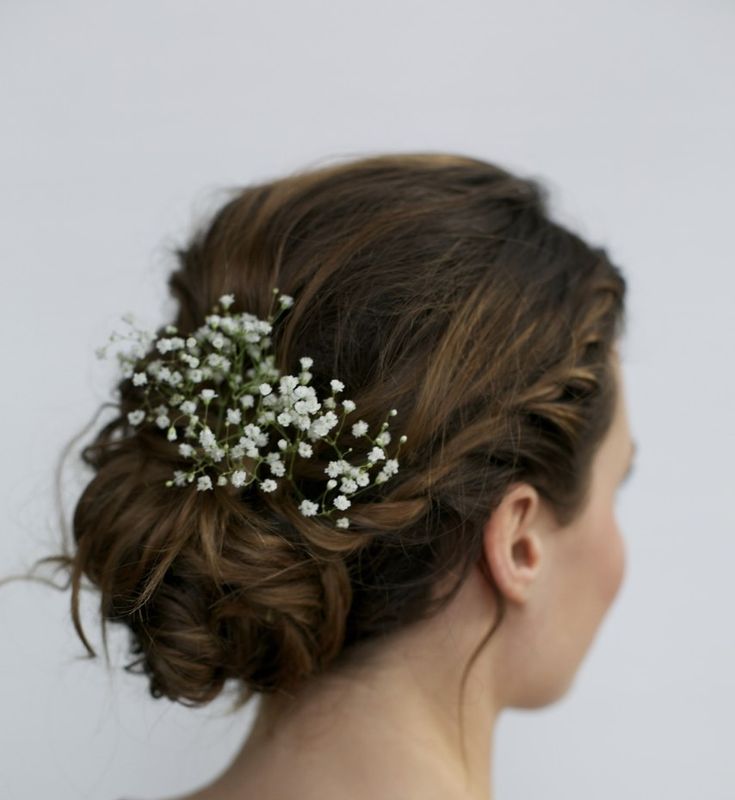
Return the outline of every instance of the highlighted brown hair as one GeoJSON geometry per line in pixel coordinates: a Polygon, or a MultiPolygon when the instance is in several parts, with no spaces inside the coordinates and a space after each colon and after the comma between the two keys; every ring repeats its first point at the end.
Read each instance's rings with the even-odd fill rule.
{"type": "MultiPolygon", "coordinates": [[[[179,264],[168,282],[177,307],[173,322],[183,334],[197,328],[222,293],[234,293],[234,311],[266,316],[275,286],[295,300],[272,333],[278,368],[296,374],[301,355],[314,357],[312,384],[319,395],[329,394],[329,379],[338,377],[372,429],[395,407],[393,442],[406,433],[397,476],[361,495],[349,509],[350,529],[302,516],[293,497],[217,486],[210,492],[163,486],[180,464],[175,444],[156,432],[132,430],[125,417],[136,405],[128,380],[121,380],[115,418],[100,428],[81,454],[94,473],[73,510],[73,545],[41,562],[55,561],[68,571],[74,625],[90,656],[96,655],[81,627],[78,601],[83,577],[99,592],[103,635],[106,621],[127,625],[135,660],[125,668],[148,675],[151,695],[194,705],[210,702],[233,678],[240,706],[256,692],[291,692],[362,642],[387,634],[433,613],[452,598],[473,565],[479,562],[498,597],[498,617],[466,667],[467,671],[502,619],[506,608],[482,557],[482,527],[511,482],[529,481],[552,507],[561,525],[572,521],[586,503],[593,455],[611,423],[616,392],[609,354],[623,327],[626,281],[604,252],[550,219],[544,186],[482,160],[454,155],[423,153],[374,156],[299,172],[235,190],[225,204],[175,252],[179,264]],[[436,585],[454,575],[452,590],[438,595],[436,585]]],[[[323,470],[318,452],[293,475],[310,497],[323,470]]]]}

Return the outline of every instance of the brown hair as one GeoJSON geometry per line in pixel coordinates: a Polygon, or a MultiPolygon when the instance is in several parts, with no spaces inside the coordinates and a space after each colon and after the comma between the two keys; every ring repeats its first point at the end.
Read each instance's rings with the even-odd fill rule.
{"type": "MultiPolygon", "coordinates": [[[[329,379],[338,377],[373,431],[395,406],[392,443],[405,433],[398,475],[365,491],[349,510],[350,528],[338,531],[332,522],[303,517],[293,496],[225,486],[206,492],[163,485],[182,464],[175,445],[152,426],[133,429],[126,414],[140,405],[130,379],[119,380],[116,414],[82,450],[83,461],[95,471],[73,510],[74,549],[42,560],[59,562],[69,571],[73,623],[90,656],[96,655],[83,633],[78,608],[80,582],[85,576],[99,592],[104,642],[106,621],[124,623],[131,633],[132,670],[148,674],[151,694],[195,706],[217,697],[228,678],[238,681],[238,708],[256,692],[290,692],[358,643],[386,634],[431,614],[451,599],[478,560],[499,601],[499,614],[466,669],[503,619],[505,604],[482,557],[482,527],[511,482],[532,483],[563,525],[573,520],[587,502],[592,459],[612,420],[616,391],[609,353],[623,328],[625,280],[606,255],[548,217],[545,187],[481,160],[452,154],[385,154],[299,172],[239,189],[175,254],[179,262],[168,283],[177,304],[174,323],[182,334],[195,330],[223,293],[235,294],[233,310],[266,317],[276,286],[295,301],[271,333],[281,373],[298,373],[299,356],[313,356],[312,383],[319,396],[329,395],[329,379]],[[440,596],[434,588],[445,577],[457,576],[450,590],[440,596]]],[[[305,495],[324,466],[316,463],[293,472],[305,495]]],[[[346,441],[360,456],[360,440],[346,441]]]]}

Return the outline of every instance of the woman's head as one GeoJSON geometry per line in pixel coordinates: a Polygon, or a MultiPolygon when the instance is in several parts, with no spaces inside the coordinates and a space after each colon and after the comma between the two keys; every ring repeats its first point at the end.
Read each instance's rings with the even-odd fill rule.
{"type": "MultiPolygon", "coordinates": [[[[95,473],[78,501],[73,518],[74,550],[61,559],[71,573],[73,620],[88,650],[78,615],[78,583],[84,575],[100,589],[102,619],[127,625],[137,668],[149,675],[151,694],[194,704],[209,702],[233,679],[245,700],[254,692],[291,692],[350,653],[356,644],[375,641],[440,611],[478,568],[499,604],[492,630],[501,624],[508,598],[524,590],[524,572],[509,575],[493,536],[494,522],[532,502],[559,528],[558,535],[545,537],[552,567],[526,585],[575,622],[580,647],[590,636],[618,579],[605,566],[608,550],[618,557],[614,533],[592,530],[612,525],[608,508],[589,498],[607,497],[613,453],[601,450],[613,425],[621,385],[613,348],[623,329],[625,279],[604,253],[548,218],[544,187],[480,160],[450,155],[421,154],[380,156],[302,172],[239,190],[177,253],[179,265],[168,282],[177,306],[173,322],[182,333],[197,329],[222,293],[235,295],[233,310],[266,317],[275,287],[295,300],[271,332],[277,367],[284,373],[297,373],[299,357],[312,356],[312,384],[322,396],[335,376],[373,429],[395,408],[394,442],[404,433],[399,473],[352,502],[349,530],[302,517],[295,497],[222,487],[200,493],[192,486],[167,489],[163,484],[181,464],[177,449],[158,429],[136,430],[126,420],[140,399],[129,379],[120,380],[117,414],[82,452],[95,473]]],[[[293,478],[308,497],[318,491],[319,453],[311,465],[295,468],[293,478]]],[[[358,457],[361,444],[344,437],[358,457]]]]}
{"type": "MultiPolygon", "coordinates": [[[[483,552],[498,588],[508,602],[502,646],[498,643],[499,657],[493,663],[493,680],[501,707],[533,708],[549,704],[565,693],[621,585],[625,568],[625,547],[615,514],[616,492],[631,468],[634,446],[628,419],[623,376],[617,350],[612,353],[617,396],[612,422],[593,459],[588,499],[578,515],[568,525],[558,526],[548,500],[542,499],[532,485],[522,480],[508,488],[499,506],[490,514],[484,528],[483,552]]],[[[473,612],[480,618],[483,604],[473,612]]]]}

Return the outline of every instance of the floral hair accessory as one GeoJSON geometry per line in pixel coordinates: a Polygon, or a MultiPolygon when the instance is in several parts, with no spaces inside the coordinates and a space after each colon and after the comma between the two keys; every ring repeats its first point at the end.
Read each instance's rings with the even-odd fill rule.
{"type": "MultiPolygon", "coordinates": [[[[109,343],[132,338],[135,342],[128,353],[116,353],[124,376],[142,390],[142,407],[127,413],[128,422],[135,427],[154,422],[172,442],[183,439],[178,446],[180,456],[194,463],[190,470],[176,470],[166,486],[185,486],[197,479],[197,491],[213,490],[209,467],[217,473],[217,485],[247,486],[256,481],[261,492],[274,492],[279,485],[275,478],[286,476],[291,481],[295,457],[310,458],[313,452],[311,443],[321,439],[330,443],[338,455],[324,470],[329,479],[317,502],[304,496],[294,482],[294,487],[301,499],[299,509],[304,516],[331,516],[350,507],[351,498],[372,484],[369,471],[380,461],[385,462],[373,480],[377,485],[399,471],[397,458],[387,458],[383,448],[391,441],[387,419],[374,439],[368,435],[368,424],[361,419],[350,426],[353,437],[366,437],[372,445],[365,463],[356,467],[348,463],[338,444],[346,415],[357,408],[351,399],[341,400],[342,420],[338,418],[336,394],[344,391],[344,384],[335,378],[330,381],[332,395],[320,401],[310,383],[313,358],[300,357],[300,375],[281,375],[274,365],[275,355],[266,352],[271,344],[272,323],[294,302],[290,296],[280,293],[278,313],[262,320],[249,313],[229,314],[235,296],[225,293],[198,330],[184,339],[173,324],[165,327],[166,336],[156,339],[155,333],[136,328],[133,315],[128,313],[121,318],[132,328],[132,337],[112,332],[108,344],[95,350],[97,358],[106,358],[109,343]],[[219,398],[219,412],[214,430],[208,423],[207,414],[212,399],[219,398]],[[277,438],[276,449],[264,454],[260,450],[268,444],[271,434],[277,438]],[[272,477],[259,478],[259,468],[264,462],[272,477]],[[326,501],[330,490],[336,494],[326,501]],[[337,433],[329,434],[339,424],[337,433]]],[[[336,520],[336,527],[348,528],[350,519],[343,515],[336,520]]],[[[407,438],[404,434],[399,441],[397,455],[407,438]]],[[[396,416],[397,410],[392,408],[388,416],[396,416]]],[[[274,301],[280,291],[274,287],[274,301]]]]}

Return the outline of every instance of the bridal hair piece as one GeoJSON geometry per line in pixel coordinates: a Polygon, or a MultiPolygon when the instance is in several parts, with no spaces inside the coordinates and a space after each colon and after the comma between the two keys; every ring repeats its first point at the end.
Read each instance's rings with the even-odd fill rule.
{"type": "MultiPolygon", "coordinates": [[[[352,437],[366,437],[373,446],[363,464],[356,466],[344,459],[354,448],[341,452],[338,440],[347,416],[357,408],[351,399],[341,400],[341,422],[335,411],[338,405],[335,395],[345,389],[340,379],[330,380],[331,395],[320,402],[310,384],[313,359],[307,356],[300,357],[300,375],[279,375],[273,354],[268,352],[273,322],[293,304],[293,297],[272,289],[280,309],[263,320],[249,313],[230,314],[229,309],[235,300],[234,294],[223,294],[202,325],[191,336],[181,337],[175,324],[164,327],[167,335],[156,339],[155,333],[138,328],[130,312],[121,317],[132,329],[132,337],[113,332],[106,345],[95,350],[98,358],[106,358],[110,344],[126,338],[135,340],[129,351],[116,353],[124,377],[141,389],[143,407],[126,413],[128,422],[135,427],[150,423],[165,431],[168,441],[189,440],[178,443],[179,456],[195,463],[190,470],[177,469],[165,486],[188,486],[198,477],[196,487],[199,492],[214,489],[208,470],[214,467],[217,485],[241,488],[256,482],[261,492],[274,492],[279,485],[275,478],[286,476],[291,483],[294,457],[311,458],[315,441],[326,440],[339,455],[323,469],[329,478],[318,502],[309,499],[293,484],[300,498],[299,511],[305,516],[329,516],[352,506],[350,498],[371,485],[370,469],[384,461],[374,483],[383,483],[398,471],[398,459],[387,457],[384,448],[391,440],[386,419],[375,439],[368,435],[368,424],[362,419],[351,424],[352,437]],[[210,404],[217,397],[219,411],[214,431],[206,418],[210,404]],[[263,455],[260,449],[269,443],[270,431],[279,436],[276,449],[263,455]],[[259,467],[265,462],[272,477],[259,479],[259,467]],[[338,493],[327,502],[327,493],[338,489],[338,493]],[[206,383],[213,383],[216,388],[200,388],[206,383]],[[333,436],[328,433],[339,424],[339,428],[333,436]],[[204,420],[198,412],[203,404],[204,420]]],[[[348,528],[349,518],[341,515],[335,522],[338,528],[348,528]]],[[[404,434],[399,440],[398,451],[407,438],[404,434]]],[[[395,416],[398,409],[392,408],[388,416],[395,416]]]]}

